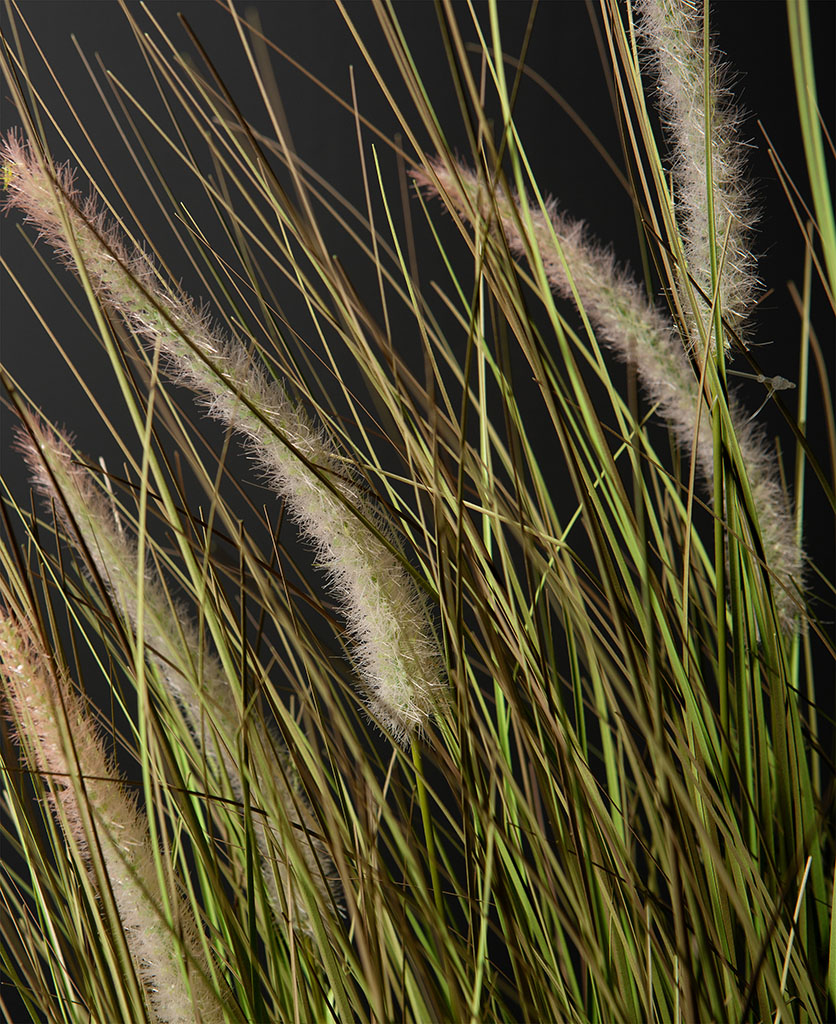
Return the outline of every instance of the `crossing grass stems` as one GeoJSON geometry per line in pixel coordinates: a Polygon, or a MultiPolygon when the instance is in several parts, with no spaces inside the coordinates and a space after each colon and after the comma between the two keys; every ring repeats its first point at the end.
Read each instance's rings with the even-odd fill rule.
{"type": "MultiPolygon", "coordinates": [[[[231,3],[225,11],[271,130],[243,118],[231,83],[182,55],[149,12],[123,7],[170,120],[121,91],[139,167],[152,182],[154,145],[190,177],[217,220],[193,224],[162,186],[154,192],[177,242],[163,249],[121,210],[135,182],[97,176],[76,139],[84,111],[43,103],[35,64],[24,59],[27,10],[8,5],[2,69],[21,121],[1,143],[6,227],[21,219],[59,284],[76,275],[73,315],[99,342],[129,427],[119,431],[91,392],[122,463],[108,466],[50,422],[50,411],[2,368],[6,407],[19,419],[15,456],[26,458],[34,500],[5,486],[0,571],[3,868],[0,872],[0,970],[18,1002],[0,1000],[3,1018],[64,1021],[826,1021],[836,995],[832,771],[822,699],[835,654],[813,592],[833,594],[833,579],[805,563],[805,527],[813,489],[833,514],[835,432],[832,405],[814,409],[820,332],[832,329],[835,240],[806,3],[789,3],[789,36],[815,221],[798,232],[801,289],[779,297],[799,309],[795,380],[753,363],[758,330],[757,218],[739,111],[706,5],[686,0],[604,1],[595,15],[614,92],[645,261],[643,279],[553,198],[561,182],[536,180],[514,113],[519,64],[502,51],[503,4],[489,3],[483,21],[465,6],[438,5],[439,41],[472,131],[466,156],[447,143],[451,110],[434,108],[395,5],[374,0],[391,81],[349,9],[336,5],[401,127],[392,144],[347,100],[340,115],[356,119],[366,210],[353,206],[295,153],[271,69],[284,53],[231,3]],[[778,457],[756,406],[728,385],[731,376],[762,385],[783,407],[796,441],[778,457]],[[419,280],[403,204],[432,241],[434,283],[419,280]],[[331,248],[335,230],[373,270],[368,295],[331,248]],[[395,322],[421,346],[417,362],[398,346],[395,322]],[[624,393],[621,363],[637,375],[644,400],[624,393]],[[189,295],[178,268],[202,282],[206,296],[189,295]],[[516,386],[521,366],[537,397],[516,386]],[[826,429],[806,437],[811,416],[826,429]]],[[[59,348],[65,329],[36,290],[25,297],[59,348]]]]}

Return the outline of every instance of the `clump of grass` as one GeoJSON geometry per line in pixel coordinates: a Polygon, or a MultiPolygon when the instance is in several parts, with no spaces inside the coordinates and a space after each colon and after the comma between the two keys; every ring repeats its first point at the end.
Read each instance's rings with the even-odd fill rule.
{"type": "MultiPolygon", "coordinates": [[[[534,173],[517,106],[526,65],[503,52],[504,9],[438,8],[440,40],[471,151],[454,155],[454,111],[436,103],[395,4],[338,11],[407,141],[389,142],[355,100],[342,102],[356,129],[366,206],[362,213],[296,154],[273,72],[285,55],[263,35],[258,19],[224,9],[265,112],[244,114],[238,82],[182,58],[160,25],[124,8],[162,102],[160,114],[111,74],[137,163],[173,230],[166,242],[119,210],[132,193],[127,174],[97,175],[71,106],[47,105],[14,8],[2,67],[22,124],[3,141],[5,203],[76,276],[87,307],[71,298],[72,320],[95,337],[115,382],[108,403],[87,392],[121,458],[117,468],[84,456],[4,367],[1,375],[35,500],[6,485],[0,551],[0,680],[3,684],[2,835],[11,855],[0,876],[0,968],[23,1010],[2,1004],[4,1019],[212,1021],[742,1020],[824,1022],[836,993],[831,762],[826,685],[836,652],[820,620],[820,571],[803,563],[820,542],[807,523],[814,488],[834,516],[836,422],[822,399],[832,458],[808,429],[819,292],[827,318],[833,233],[808,89],[800,104],[818,225],[801,233],[800,340],[794,474],[727,383],[730,362],[758,340],[752,194],[733,98],[703,4],[647,0],[603,5],[598,17],[646,264],[642,285],[577,219],[587,211],[558,212],[534,173]],[[189,208],[175,202],[164,166],[189,175],[189,208]]],[[[799,82],[810,80],[806,8],[797,4],[792,39],[799,82]]],[[[37,291],[27,298],[60,349],[67,326],[37,291]]],[[[753,364],[749,375],[777,390],[782,378],[753,364]]],[[[82,356],[69,355],[70,366],[86,385],[82,356]]]]}

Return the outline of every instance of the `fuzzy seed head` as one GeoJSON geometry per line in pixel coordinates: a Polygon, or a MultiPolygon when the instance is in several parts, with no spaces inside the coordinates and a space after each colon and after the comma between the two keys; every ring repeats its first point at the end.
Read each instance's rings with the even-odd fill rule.
{"type": "MultiPolygon", "coordinates": [[[[709,486],[713,480],[713,441],[709,412],[701,406],[697,378],[671,321],[652,305],[631,274],[617,265],[612,252],[590,239],[582,223],[561,215],[554,200],[547,201],[545,213],[536,205],[527,210],[531,231],[523,228],[522,198],[484,187],[472,170],[460,165],[450,167],[439,161],[430,161],[431,172],[414,173],[415,182],[431,195],[443,195],[450,206],[466,221],[485,219],[503,233],[510,252],[527,259],[536,252],[554,292],[581,305],[599,337],[621,360],[634,362],[645,392],[685,450],[693,450],[698,468],[709,486]]],[[[797,626],[799,618],[795,593],[803,577],[803,554],[795,539],[792,513],[761,432],[753,426],[732,397],[730,411],[753,494],[768,567],[777,582],[775,589],[778,617],[788,636],[797,626]]]]}
{"type": "Polygon", "coordinates": [[[67,262],[74,261],[64,219],[68,220],[87,273],[100,299],[118,313],[137,336],[162,352],[171,378],[195,390],[211,415],[239,432],[251,456],[273,489],[284,498],[291,515],[315,550],[342,607],[351,635],[351,652],[371,713],[401,743],[423,729],[444,704],[440,654],[426,599],[402,564],[397,538],[335,445],[237,339],[224,337],[186,295],[164,287],[155,266],[145,252],[130,249],[116,226],[110,222],[92,197],[81,203],[68,168],[61,169],[53,182],[33,153],[13,132],[4,139],[0,156],[16,169],[4,208],[18,207],[67,262]]]}

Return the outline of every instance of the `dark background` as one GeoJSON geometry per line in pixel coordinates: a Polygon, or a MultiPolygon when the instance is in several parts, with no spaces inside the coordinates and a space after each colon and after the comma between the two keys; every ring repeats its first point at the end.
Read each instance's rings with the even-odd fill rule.
{"type": "MultiPolygon", "coordinates": [[[[804,245],[767,153],[760,121],[806,200],[809,195],[797,118],[784,3],[722,1],[711,12],[719,44],[736,74],[735,91],[747,113],[742,126],[762,214],[759,271],[767,291],[754,320],[754,354],[766,373],[797,379],[800,326],[786,287],[792,279],[800,289],[804,245]]],[[[167,230],[104,108],[70,36],[94,66],[96,53],[137,98],[159,112],[161,106],[122,10],[114,0],[26,0],[19,6],[58,81],[51,80],[30,39],[22,39],[30,74],[43,95],[60,110],[59,86],[65,91],[92,141],[152,237],[165,240],[167,230]]],[[[620,260],[639,266],[635,219],[631,203],[601,159],[565,113],[534,83],[525,81],[517,103],[516,122],[539,183],[573,216],[585,219],[600,240],[613,244],[620,260]]],[[[4,271],[0,284],[0,360],[19,385],[52,421],[71,428],[83,450],[119,466],[119,450],[10,276],[4,271]]],[[[527,62],[575,108],[622,167],[619,132],[596,39],[597,7],[578,0],[547,0],[540,4],[527,62]]],[[[350,103],[349,64],[354,68],[360,110],[390,139],[399,127],[338,11],[329,1],[276,0],[256,4],[266,35],[350,103]]],[[[297,153],[362,208],[364,203],[354,119],[288,63],[275,57],[274,68],[297,153]]],[[[19,231],[19,213],[0,218],[0,251],[9,271],[21,280],[98,398],[127,437],[133,436],[101,344],[79,322],[19,231]]],[[[177,16],[182,11],[248,116],[261,131],[270,132],[235,31],[222,8],[209,0],[150,2],[147,7],[176,45],[201,63],[177,16]]],[[[453,148],[467,153],[466,136],[454,97],[433,3],[426,0],[401,1],[395,7],[453,148]]],[[[821,109],[830,131],[834,124],[834,3],[811,3],[821,109]]],[[[834,579],[833,517],[808,469],[808,531],[804,544],[813,564],[829,579],[834,579]]],[[[0,470],[10,492],[26,505],[28,489],[22,461],[10,448],[13,415],[0,406],[0,470]]],[[[397,84],[370,2],[347,3],[388,82],[397,84]]],[[[505,52],[518,53],[530,11],[526,0],[499,0],[505,52]]],[[[414,210],[422,286],[444,274],[425,230],[417,203],[414,210]]],[[[165,177],[178,199],[200,214],[205,209],[188,176],[169,155],[165,177]]],[[[792,473],[794,440],[771,403],[758,415],[768,432],[780,442],[792,473]]],[[[834,378],[833,317],[819,298],[813,317],[834,378]]],[[[367,268],[346,262],[361,294],[374,304],[377,284],[367,268]]],[[[0,124],[4,132],[19,123],[5,83],[0,94],[0,124]]],[[[812,415],[808,434],[817,457],[827,459],[822,422],[812,415]]],[[[380,146],[382,173],[396,196],[397,165],[393,154],[380,146]]],[[[405,352],[418,350],[414,323],[394,321],[405,352]]],[[[740,381],[740,392],[753,411],[765,396],[762,385],[740,381]]],[[[101,174],[80,127],[73,125],[71,138],[101,174]]],[[[466,3],[455,4],[464,36],[475,41],[466,3]]],[[[87,309],[70,273],[59,271],[59,280],[87,309]]],[[[188,265],[172,267],[199,299],[188,265]]],[[[821,407],[818,379],[811,377],[810,410],[821,407]]],[[[55,157],[69,155],[54,129],[49,131],[55,157]]],[[[139,23],[153,32],[138,2],[127,5],[139,23]]],[[[329,241],[337,252],[351,253],[337,231],[329,241]]],[[[834,612],[821,601],[817,612],[831,626],[834,612]]],[[[166,150],[148,135],[155,154],[163,161],[166,150]]],[[[797,391],[781,395],[793,413],[797,391]]],[[[475,6],[487,27],[487,6],[475,6]]],[[[3,10],[2,29],[9,33],[10,19],[3,10]]],[[[366,158],[370,161],[370,134],[365,134],[366,158]]],[[[406,100],[403,88],[394,88],[398,100],[406,100]]],[[[49,262],[48,246],[36,250],[49,262]]],[[[750,369],[742,359],[734,368],[750,369]]]]}
{"type": "MultiPolygon", "coordinates": [[[[765,372],[797,379],[798,322],[785,287],[791,278],[800,286],[802,247],[796,225],[767,156],[759,119],[805,197],[807,190],[797,120],[784,5],[779,2],[724,2],[712,10],[712,23],[736,77],[735,89],[747,113],[741,132],[751,142],[750,162],[762,211],[760,275],[769,290],[756,316],[755,353],[765,372]]],[[[120,6],[108,0],[29,0],[20,6],[45,56],[92,139],[153,238],[166,230],[97,95],[70,36],[93,64],[96,56],[143,102],[158,110],[160,103],[120,6]]],[[[572,216],[584,218],[601,241],[613,244],[620,260],[639,265],[633,209],[601,159],[568,118],[535,84],[525,81],[516,108],[516,121],[538,180],[572,216]]],[[[527,62],[570,103],[621,165],[619,135],[591,21],[598,9],[579,0],[545,0],[539,7],[527,62]]],[[[256,4],[266,35],[346,100],[350,100],[349,65],[354,67],[360,109],[390,138],[399,128],[340,15],[331,3],[318,0],[282,0],[256,4]]],[[[106,444],[98,419],[10,278],[3,274],[1,355],[4,366],[52,420],[69,425],[87,451],[106,444]]],[[[296,149],[304,159],[362,208],[363,196],[353,118],[277,56],[274,67],[296,149]]],[[[151,2],[147,8],[176,45],[199,60],[177,17],[181,10],[241,104],[259,129],[270,131],[229,16],[211,0],[180,2],[151,2]]],[[[0,220],[3,259],[44,308],[49,324],[67,324],[60,341],[80,361],[95,392],[106,396],[113,387],[110,368],[96,342],[71,314],[18,231],[21,218],[17,212],[0,220]]],[[[466,141],[442,49],[435,11],[429,0],[397,3],[396,9],[454,147],[465,153],[466,141]]],[[[833,125],[834,4],[820,1],[811,5],[820,81],[819,98],[828,125],[833,125]]],[[[500,3],[504,50],[518,54],[530,8],[526,0],[500,3]]],[[[348,3],[385,76],[390,66],[370,2],[348,3]]],[[[9,413],[0,409],[2,473],[18,495],[25,482],[17,458],[8,454],[9,413]]],[[[30,73],[45,97],[61,101],[30,40],[24,40],[30,73]]],[[[198,204],[193,185],[169,153],[166,175],[179,201],[198,204]]],[[[19,122],[5,86],[0,97],[0,124],[5,131],[19,122]]],[[[780,416],[768,405],[759,418],[789,446],[780,416]]],[[[432,250],[421,263],[423,285],[442,271],[432,250]]],[[[753,410],[764,398],[762,385],[739,383],[753,410]]],[[[381,147],[383,169],[396,195],[395,159],[381,147]]],[[[474,39],[466,4],[456,4],[464,36],[474,39]]],[[[355,263],[351,268],[361,289],[374,284],[355,263]]],[[[49,137],[59,160],[68,154],[53,130],[49,137]]],[[[141,26],[150,28],[138,2],[128,6],[141,26]]],[[[87,155],[91,151],[74,125],[71,138],[87,155]]],[[[189,288],[188,266],[172,268],[189,288]]],[[[165,149],[152,141],[156,156],[165,161],[165,149]]],[[[789,408],[794,409],[793,393],[783,393],[789,408]]],[[[336,233],[330,241],[338,251],[342,241],[336,233]]],[[[63,273],[62,284],[73,289],[69,274],[63,273]]],[[[487,25],[486,5],[476,6],[487,25]]],[[[832,335],[820,340],[831,351],[832,335]]]]}
{"type": "MultiPolygon", "coordinates": [[[[797,379],[798,322],[786,289],[789,279],[801,284],[802,247],[797,226],[768,159],[760,120],[805,198],[808,192],[797,120],[784,4],[777,2],[724,2],[712,10],[712,23],[735,76],[735,90],[747,114],[741,132],[750,143],[750,162],[762,213],[759,272],[768,291],[755,317],[754,354],[766,373],[797,379]]],[[[70,36],[93,65],[97,55],[141,102],[162,111],[147,69],[118,3],[107,0],[29,0],[20,6],[60,85],[152,238],[165,238],[166,229],[97,94],[70,36]]],[[[631,204],[598,155],[563,111],[532,82],[524,81],[517,104],[516,121],[538,180],[572,216],[583,218],[602,241],[613,244],[620,260],[638,266],[635,220],[631,204]]],[[[527,62],[569,102],[623,167],[617,125],[592,23],[598,8],[576,0],[547,0],[540,4],[527,62]]],[[[280,0],[256,4],[266,35],[346,100],[350,100],[349,65],[354,67],[360,110],[391,139],[399,128],[338,11],[329,1],[280,0]]],[[[108,440],[94,411],[8,275],[2,275],[0,355],[6,368],[49,418],[74,430],[83,449],[108,456],[108,440]]],[[[353,118],[278,56],[273,63],[295,147],[315,169],[362,208],[363,195],[353,118]]],[[[156,1],[147,7],[176,45],[200,61],[177,16],[182,11],[245,111],[261,131],[271,131],[229,16],[211,0],[182,3],[156,1]]],[[[71,313],[19,232],[20,215],[15,213],[0,220],[3,258],[44,310],[48,323],[65,325],[59,340],[82,368],[95,394],[108,397],[113,388],[110,368],[98,344],[71,313]]],[[[396,10],[454,148],[466,153],[466,138],[453,94],[433,4],[426,0],[396,3],[396,10]]],[[[819,98],[828,126],[833,124],[834,4],[820,1],[811,5],[820,81],[819,98]]],[[[347,4],[388,81],[397,83],[369,1],[347,4]]],[[[201,213],[200,200],[186,172],[148,135],[177,199],[201,213]]],[[[518,54],[530,6],[524,0],[500,3],[504,49],[518,54]]],[[[16,495],[25,494],[25,478],[18,459],[7,451],[11,416],[0,408],[2,474],[16,495]]],[[[58,90],[23,32],[29,71],[44,96],[61,110],[58,90]]],[[[758,416],[788,450],[793,439],[770,404],[758,416]]],[[[374,277],[355,260],[350,269],[361,293],[374,303],[374,277]]],[[[4,131],[19,123],[6,87],[0,96],[0,123],[4,131]]],[[[423,286],[443,272],[432,249],[420,260],[423,286]]],[[[761,384],[736,381],[753,410],[766,396],[761,384]]],[[[396,196],[395,158],[380,146],[382,170],[396,196]]],[[[475,39],[466,4],[455,4],[465,38],[475,39]]],[[[71,139],[100,171],[77,126],[72,126],[71,139]]],[[[128,6],[140,25],[152,29],[137,2],[128,6]]],[[[68,153],[53,130],[49,134],[56,158],[68,153]]],[[[174,265],[173,270],[190,288],[189,267],[174,265]]],[[[414,327],[404,326],[404,349],[413,344],[414,327]]],[[[338,253],[343,242],[337,232],[328,239],[338,253]]],[[[61,283],[73,291],[71,275],[62,273],[61,283]]],[[[820,339],[832,357],[832,335],[820,339]]],[[[794,393],[783,393],[788,407],[794,409],[794,393]]],[[[108,403],[120,425],[119,417],[118,400],[108,403]]],[[[476,6],[487,26],[486,4],[476,6]]],[[[418,244],[430,237],[418,227],[418,244]]],[[[820,331],[833,321],[820,318],[820,331]]]]}

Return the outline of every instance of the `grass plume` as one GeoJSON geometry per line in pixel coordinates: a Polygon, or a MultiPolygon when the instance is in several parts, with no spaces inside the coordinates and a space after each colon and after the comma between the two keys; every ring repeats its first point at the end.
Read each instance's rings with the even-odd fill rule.
{"type": "MultiPolygon", "coordinates": [[[[414,178],[427,194],[442,196],[466,222],[482,221],[489,230],[495,224],[510,252],[525,259],[536,249],[548,281],[558,296],[577,302],[600,337],[622,361],[634,364],[647,396],[685,450],[692,451],[705,483],[711,488],[714,476],[714,457],[710,407],[700,395],[699,365],[691,364],[674,323],[654,306],[627,270],[618,266],[613,252],[592,240],[583,224],[558,211],[556,200],[548,199],[544,210],[533,204],[523,217],[518,196],[510,197],[499,185],[487,193],[475,172],[459,164],[451,168],[435,160],[429,172],[415,171],[414,178]]],[[[803,552],[796,540],[791,509],[761,427],[752,423],[749,414],[732,395],[728,403],[737,443],[750,480],[767,566],[778,583],[776,598],[780,620],[787,637],[793,633],[800,618],[798,598],[803,580],[803,552]]]]}
{"type": "MultiPolygon", "coordinates": [[[[204,742],[207,757],[228,784],[236,801],[244,801],[245,784],[239,764],[236,737],[241,724],[231,712],[239,699],[216,655],[207,646],[184,603],[173,600],[149,564],[145,567],[142,593],[144,634],[142,640],[145,651],[157,669],[161,682],[182,709],[192,734],[204,742]]],[[[47,505],[56,510],[69,536],[73,538],[79,550],[90,553],[91,568],[100,576],[129,625],[135,629],[139,620],[137,573],[142,571],[136,546],[126,534],[126,528],[115,520],[113,507],[80,460],[74,454],[71,439],[42,423],[30,421],[26,430],[19,431],[18,446],[30,469],[32,483],[47,505]]],[[[253,826],[266,887],[274,911],[280,914],[288,886],[286,845],[294,836],[321,900],[330,900],[330,865],[322,844],[311,838],[318,830],[293,782],[294,771],[278,739],[257,718],[250,742],[259,746],[254,782],[257,793],[273,793],[286,812],[290,827],[272,832],[262,813],[255,814],[253,826]],[[274,875],[273,864],[278,866],[278,878],[274,875]]],[[[297,900],[295,919],[298,926],[309,930],[308,914],[303,901],[297,900]]]]}
{"type": "Polygon", "coordinates": [[[691,339],[697,353],[703,350],[696,320],[705,322],[704,333],[713,338],[708,316],[716,294],[721,313],[733,330],[723,337],[727,351],[734,337],[742,340],[758,293],[757,262],[752,248],[753,230],[758,219],[753,196],[753,186],[745,165],[745,150],[739,134],[740,115],[729,82],[730,74],[710,38],[702,4],[696,0],[643,0],[637,7],[637,26],[644,45],[643,53],[648,71],[659,83],[655,95],[674,152],[672,190],[683,239],[688,274],[694,278],[702,297],[689,303],[683,280],[684,308],[691,310],[691,339]]]}
{"type": "Polygon", "coordinates": [[[0,149],[5,164],[12,169],[4,208],[19,208],[66,262],[74,266],[75,248],[99,298],[151,346],[162,350],[174,379],[196,390],[211,414],[243,435],[251,456],[274,491],[285,498],[291,514],[315,550],[353,633],[353,659],[365,686],[369,710],[401,743],[425,726],[444,698],[439,655],[426,599],[402,565],[393,529],[366,495],[345,459],[326,435],[238,340],[222,337],[188,297],[165,288],[150,258],[140,250],[131,250],[92,197],[81,202],[68,167],[59,171],[53,181],[35,154],[11,132],[0,149]]]}

